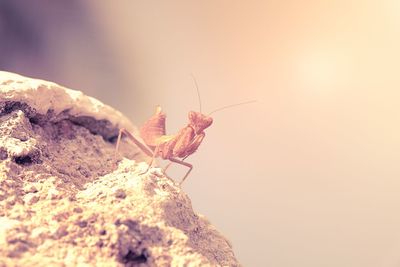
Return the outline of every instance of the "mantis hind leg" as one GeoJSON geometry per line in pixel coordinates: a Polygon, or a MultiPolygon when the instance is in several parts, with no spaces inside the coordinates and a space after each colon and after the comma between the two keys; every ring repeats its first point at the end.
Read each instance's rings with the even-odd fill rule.
{"type": "Polygon", "coordinates": [[[116,146],[114,154],[114,159],[116,160],[117,158],[120,145],[122,136],[122,134],[125,129],[120,129],[119,132],[116,146]]]}
{"type": "Polygon", "coordinates": [[[155,157],[155,153],[149,148],[135,137],[128,131],[125,129],[123,128],[119,130],[119,133],[115,150],[114,156],[115,162],[117,159],[118,153],[121,142],[121,139],[123,134],[127,136],[136,146],[140,148],[140,150],[148,156],[152,158],[150,165],[151,166],[153,162],[155,157]]]}
{"type": "Polygon", "coordinates": [[[153,164],[155,161],[155,159],[159,152],[159,147],[158,145],[155,149],[150,162],[148,165],[147,169],[143,172],[139,174],[141,175],[147,173],[153,165],[153,164]]]}
{"type": "MultiPolygon", "coordinates": [[[[170,161],[187,167],[189,168],[188,170],[180,182],[179,181],[179,186],[183,185],[182,184],[188,176],[192,170],[193,169],[193,165],[189,163],[182,161],[188,157],[186,157],[182,160],[181,160],[174,158],[169,158],[170,161]]],[[[173,163],[171,163],[167,165],[168,168],[171,164],[173,163]]]]}

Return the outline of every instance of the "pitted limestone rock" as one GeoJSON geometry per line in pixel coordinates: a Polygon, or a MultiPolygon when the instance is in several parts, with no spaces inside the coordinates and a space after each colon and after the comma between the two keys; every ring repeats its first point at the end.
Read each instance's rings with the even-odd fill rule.
{"type": "Polygon", "coordinates": [[[159,168],[153,168],[143,175],[148,166],[144,161],[145,157],[135,147],[123,140],[122,156],[115,156],[115,145],[112,137],[118,130],[115,126],[127,121],[118,119],[118,112],[112,112],[108,115],[100,113],[111,109],[79,93],[75,93],[54,84],[9,74],[5,75],[8,79],[2,80],[0,71],[0,267],[7,266],[239,266],[228,241],[202,216],[194,212],[189,198],[173,181],[163,175],[159,168]],[[48,110],[34,105],[44,100],[35,90],[49,90],[48,110]],[[92,102],[100,114],[88,110],[92,102]],[[76,96],[83,100],[74,106],[76,96]],[[14,90],[25,90],[23,94],[14,90]],[[57,92],[50,92],[54,87],[57,92]]]}

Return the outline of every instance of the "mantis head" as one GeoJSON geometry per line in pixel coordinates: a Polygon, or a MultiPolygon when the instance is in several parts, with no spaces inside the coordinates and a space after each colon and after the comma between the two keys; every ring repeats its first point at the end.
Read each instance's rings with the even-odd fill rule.
{"type": "Polygon", "coordinates": [[[191,111],[190,111],[188,115],[189,119],[189,125],[195,130],[196,134],[198,134],[202,132],[212,124],[213,120],[212,118],[199,112],[191,111]]]}

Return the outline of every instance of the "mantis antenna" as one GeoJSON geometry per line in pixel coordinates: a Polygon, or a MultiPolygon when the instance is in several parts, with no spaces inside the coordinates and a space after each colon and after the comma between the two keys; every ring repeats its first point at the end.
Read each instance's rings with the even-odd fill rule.
{"type": "Polygon", "coordinates": [[[192,78],[195,85],[198,96],[199,104],[199,110],[201,114],[202,106],[201,100],[200,93],[197,81],[194,75],[192,74],[190,74],[192,78]]]}
{"type": "MultiPolygon", "coordinates": [[[[218,111],[240,105],[253,103],[257,101],[255,100],[251,100],[253,101],[248,101],[234,104],[230,105],[224,106],[213,111],[208,114],[208,116],[209,116],[214,113],[218,111]]],[[[199,103],[199,110],[201,114],[202,108],[202,103],[199,89],[197,81],[194,75],[192,73],[190,74],[192,78],[195,85],[198,97],[199,103]]]]}
{"type": "Polygon", "coordinates": [[[253,103],[258,101],[255,100],[250,100],[252,101],[249,101],[233,104],[225,106],[222,107],[214,110],[207,115],[209,116],[214,113],[221,110],[229,108],[236,106],[247,104],[253,103]]]}

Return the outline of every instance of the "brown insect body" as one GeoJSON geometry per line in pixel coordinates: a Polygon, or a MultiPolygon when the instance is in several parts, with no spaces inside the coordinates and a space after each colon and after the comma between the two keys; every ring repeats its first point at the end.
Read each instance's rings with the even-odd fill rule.
{"type": "Polygon", "coordinates": [[[194,153],[197,149],[205,136],[204,130],[211,125],[213,121],[212,118],[198,112],[193,111],[189,112],[189,122],[187,126],[183,128],[175,135],[166,135],[165,124],[166,115],[162,112],[160,107],[157,107],[156,112],[140,129],[140,134],[147,146],[152,149],[156,157],[160,157],[169,160],[171,157],[184,158],[194,153]]]}
{"type": "Polygon", "coordinates": [[[182,160],[185,159],[196,151],[203,140],[205,136],[204,130],[212,124],[213,120],[212,118],[201,113],[200,112],[190,111],[188,115],[189,121],[188,125],[183,128],[177,133],[173,135],[166,135],[165,120],[166,122],[166,115],[162,112],[161,107],[157,106],[155,114],[140,128],[140,135],[143,140],[145,145],[124,129],[121,129],[118,138],[116,152],[118,149],[122,133],[126,134],[133,142],[137,145],[148,155],[152,157],[152,162],[148,165],[151,166],[155,158],[159,157],[188,167],[189,169],[180,183],[181,185],[186,178],[194,166],[182,160]]]}

